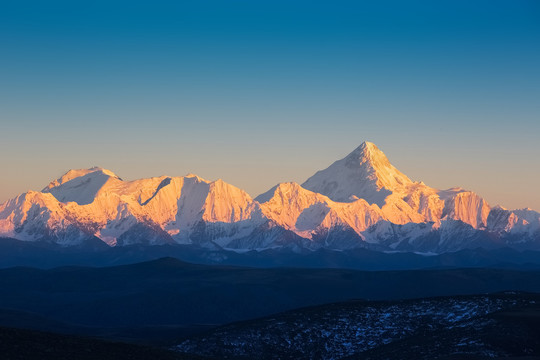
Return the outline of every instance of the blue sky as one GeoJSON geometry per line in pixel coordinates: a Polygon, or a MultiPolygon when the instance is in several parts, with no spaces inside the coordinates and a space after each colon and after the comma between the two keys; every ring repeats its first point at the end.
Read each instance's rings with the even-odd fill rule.
{"type": "Polygon", "coordinates": [[[82,2],[3,1],[0,5],[0,120],[2,132],[0,164],[0,202],[29,189],[38,190],[67,170],[97,165],[109,168],[125,179],[164,175],[182,175],[192,172],[210,180],[222,178],[255,196],[281,181],[301,181],[350,152],[364,140],[373,141],[386,153],[392,163],[411,178],[441,189],[459,185],[476,191],[494,205],[540,208],[540,66],[540,2],[518,1],[386,1],[375,2],[343,1],[268,1],[82,2]]]}

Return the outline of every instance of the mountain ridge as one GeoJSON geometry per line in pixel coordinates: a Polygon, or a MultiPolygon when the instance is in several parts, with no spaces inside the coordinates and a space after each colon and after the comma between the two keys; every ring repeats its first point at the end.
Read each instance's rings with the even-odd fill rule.
{"type": "Polygon", "coordinates": [[[220,248],[237,251],[289,248],[293,251],[324,249],[341,250],[363,247],[385,251],[419,251],[439,253],[481,246],[489,248],[501,246],[540,249],[540,214],[533,210],[507,210],[501,207],[491,208],[485,200],[473,192],[458,188],[440,190],[412,180],[393,166],[383,152],[374,143],[364,142],[351,153],[310,177],[302,185],[292,182],[279,184],[254,199],[243,190],[221,180],[209,181],[192,174],[181,177],[164,176],[128,181],[123,180],[110,170],[98,167],[71,170],[49,184],[40,192],[30,191],[0,204],[0,236],[27,241],[50,241],[66,246],[79,245],[90,239],[99,239],[110,246],[120,246],[140,243],[148,245],[175,244],[192,244],[206,248],[220,248]]]}

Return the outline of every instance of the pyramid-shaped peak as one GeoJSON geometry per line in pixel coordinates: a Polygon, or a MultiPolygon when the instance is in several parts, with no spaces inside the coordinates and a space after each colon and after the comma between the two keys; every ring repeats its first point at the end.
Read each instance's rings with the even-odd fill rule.
{"type": "Polygon", "coordinates": [[[356,151],[360,150],[361,151],[370,151],[375,150],[380,151],[377,146],[373,143],[368,141],[365,141],[361,143],[355,150],[356,151]]]}
{"type": "Polygon", "coordinates": [[[343,202],[349,202],[359,198],[364,199],[370,203],[375,203],[382,207],[387,196],[393,192],[400,191],[412,184],[411,180],[392,165],[386,156],[375,144],[365,141],[344,158],[335,162],[326,169],[318,172],[301,185],[307,189],[327,196],[334,201],[343,202]]]}
{"type": "Polygon", "coordinates": [[[367,162],[376,163],[380,166],[391,166],[391,165],[386,156],[374,143],[369,142],[365,141],[359,146],[345,158],[346,160],[346,165],[349,166],[360,165],[367,162]]]}
{"type": "Polygon", "coordinates": [[[411,183],[410,179],[394,167],[383,152],[373,143],[367,141],[363,143],[341,160],[332,165],[339,164],[355,172],[359,172],[369,178],[378,182],[379,187],[394,187],[384,180],[398,176],[399,180],[398,183],[406,184],[411,183]]]}

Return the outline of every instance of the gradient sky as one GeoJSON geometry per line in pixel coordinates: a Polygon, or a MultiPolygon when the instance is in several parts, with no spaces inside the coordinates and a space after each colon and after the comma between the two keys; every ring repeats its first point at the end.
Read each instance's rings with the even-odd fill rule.
{"type": "Polygon", "coordinates": [[[192,172],[210,180],[220,178],[256,196],[281,181],[301,181],[352,151],[365,139],[378,145],[396,167],[413,179],[438,188],[462,186],[483,195],[491,205],[500,204],[509,208],[540,207],[540,1],[497,1],[198,1],[159,2],[69,1],[2,1],[0,5],[0,202],[30,189],[39,190],[69,169],[102,166],[127,179],[164,175],[179,176],[192,172]]]}

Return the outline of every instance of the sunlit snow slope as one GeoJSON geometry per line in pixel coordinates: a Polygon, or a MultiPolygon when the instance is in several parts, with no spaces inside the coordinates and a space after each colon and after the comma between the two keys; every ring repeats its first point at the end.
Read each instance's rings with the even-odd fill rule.
{"type": "Polygon", "coordinates": [[[41,192],[29,191],[0,205],[0,236],[27,241],[48,241],[67,246],[84,244],[89,241],[102,241],[113,247],[134,244],[156,245],[169,243],[194,244],[204,247],[233,249],[239,251],[284,248],[293,250],[326,248],[342,250],[350,248],[363,247],[385,251],[446,252],[465,248],[509,246],[524,248],[540,248],[540,213],[529,209],[509,211],[501,207],[491,208],[486,201],[473,192],[458,188],[443,190],[434,189],[421,182],[414,182],[391,164],[385,154],[372,143],[364,142],[350,154],[315,174],[301,185],[294,183],[280,183],[254,200],[242,190],[220,180],[208,181],[191,174],[183,177],[163,177],[125,181],[110,171],[98,167],[70,171],[44,188],[41,192]]]}

